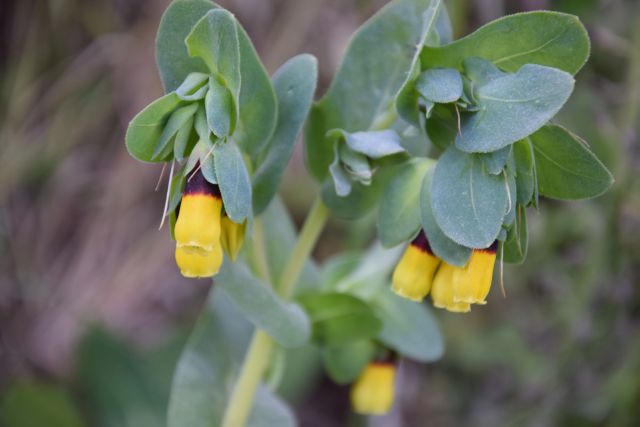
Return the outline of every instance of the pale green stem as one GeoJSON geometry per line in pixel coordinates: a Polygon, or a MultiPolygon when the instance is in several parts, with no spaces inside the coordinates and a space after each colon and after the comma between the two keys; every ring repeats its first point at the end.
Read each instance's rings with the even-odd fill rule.
{"type": "Polygon", "coordinates": [[[294,287],[301,273],[305,263],[309,257],[324,226],[328,217],[329,212],[328,208],[324,205],[320,197],[318,197],[312,207],[303,226],[296,244],[291,253],[286,267],[278,283],[277,289],[280,295],[286,300],[291,297],[294,287]]]}
{"type": "MultiPolygon", "coordinates": [[[[248,419],[257,388],[261,381],[270,360],[270,355],[274,346],[272,338],[261,330],[256,329],[253,336],[227,407],[221,427],[243,427],[248,419]]],[[[286,300],[290,297],[301,272],[327,220],[329,211],[318,197],[310,210],[277,288],[281,296],[286,300]]],[[[260,222],[256,220],[254,231],[254,253],[259,273],[265,281],[269,281],[269,274],[265,251],[264,236],[264,231],[260,222]]]]}

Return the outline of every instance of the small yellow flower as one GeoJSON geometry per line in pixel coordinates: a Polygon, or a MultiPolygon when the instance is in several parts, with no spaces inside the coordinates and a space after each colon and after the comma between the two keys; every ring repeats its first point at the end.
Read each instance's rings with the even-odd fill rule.
{"type": "Polygon", "coordinates": [[[222,262],[222,249],[220,239],[221,227],[222,200],[218,187],[208,182],[199,170],[187,182],[183,193],[175,227],[176,249],[176,261],[184,277],[211,277],[217,273],[222,262]]]}
{"type": "Polygon", "coordinates": [[[456,269],[453,281],[454,285],[454,300],[457,302],[463,302],[473,304],[486,304],[486,298],[489,292],[491,285],[496,257],[496,242],[491,247],[484,249],[474,250],[469,261],[465,267],[461,269],[456,269]]]}
{"type": "Polygon", "coordinates": [[[246,220],[242,224],[234,223],[228,216],[224,216],[221,221],[221,241],[222,247],[232,260],[235,261],[237,255],[242,247],[244,241],[246,226],[246,220]]]}
{"type": "Polygon", "coordinates": [[[421,230],[417,237],[410,243],[396,267],[392,277],[392,290],[397,294],[401,296],[420,303],[427,295],[431,289],[434,273],[441,260],[432,253],[428,240],[423,230],[421,230]]]}
{"type": "Polygon", "coordinates": [[[461,268],[443,262],[436,274],[432,291],[432,296],[434,307],[443,308],[453,312],[469,312],[471,304],[486,304],[486,297],[490,289],[495,264],[497,243],[486,249],[475,249],[466,265],[461,268]]]}
{"type": "Polygon", "coordinates": [[[354,411],[360,414],[371,415],[381,415],[387,413],[393,405],[394,395],[396,368],[395,364],[391,362],[373,362],[366,367],[351,388],[351,402],[354,411]]]}

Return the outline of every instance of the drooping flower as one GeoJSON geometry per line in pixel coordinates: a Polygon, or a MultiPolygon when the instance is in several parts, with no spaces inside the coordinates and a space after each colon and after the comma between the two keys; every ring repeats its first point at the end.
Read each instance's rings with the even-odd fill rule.
{"type": "Polygon", "coordinates": [[[427,295],[431,289],[434,273],[440,262],[439,258],[435,256],[431,250],[428,240],[423,230],[421,230],[416,238],[409,244],[394,271],[392,278],[392,289],[396,294],[414,301],[421,302],[427,295]]]}
{"type": "Polygon", "coordinates": [[[228,216],[224,216],[221,221],[221,241],[222,247],[227,254],[234,262],[243,244],[246,230],[246,221],[240,224],[233,222],[228,216]]]}
{"type": "Polygon", "coordinates": [[[222,247],[220,242],[221,230],[222,201],[220,192],[217,186],[208,182],[200,170],[199,170],[190,177],[185,186],[175,227],[176,249],[175,258],[178,266],[185,277],[211,277],[217,273],[222,263],[223,257],[222,247]]]}
{"type": "Polygon", "coordinates": [[[393,405],[395,390],[395,386],[396,366],[395,362],[387,361],[381,362],[377,361],[371,363],[365,368],[351,388],[351,402],[353,410],[359,414],[372,415],[381,415],[387,413],[393,405]]]}
{"type": "Polygon", "coordinates": [[[497,242],[488,248],[484,249],[474,249],[468,263],[463,267],[459,267],[443,262],[436,274],[433,285],[432,294],[433,303],[435,307],[446,309],[453,312],[469,312],[471,304],[485,304],[487,295],[490,289],[496,257],[497,242]]]}

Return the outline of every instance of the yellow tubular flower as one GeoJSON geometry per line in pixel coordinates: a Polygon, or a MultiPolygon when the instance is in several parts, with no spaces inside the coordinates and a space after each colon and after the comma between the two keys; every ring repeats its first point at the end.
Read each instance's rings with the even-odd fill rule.
{"type": "Polygon", "coordinates": [[[473,251],[470,260],[464,268],[456,269],[454,279],[454,301],[473,304],[486,304],[486,297],[490,289],[491,285],[496,257],[496,253],[497,243],[493,243],[489,248],[483,249],[477,249],[473,251]]]}
{"type": "Polygon", "coordinates": [[[175,228],[176,248],[176,261],[184,277],[210,277],[216,274],[222,262],[222,250],[220,241],[221,225],[222,200],[218,187],[207,181],[199,170],[186,184],[182,197],[175,228]]]}
{"type": "Polygon", "coordinates": [[[221,219],[221,226],[222,230],[221,235],[221,241],[222,247],[227,254],[228,254],[232,261],[235,261],[237,255],[242,247],[244,241],[246,225],[246,221],[241,224],[238,224],[229,219],[230,218],[226,216],[221,219]]]}
{"type": "Polygon", "coordinates": [[[427,295],[431,289],[434,273],[440,261],[432,252],[427,237],[422,229],[418,235],[407,248],[395,269],[392,278],[392,290],[398,295],[417,302],[421,302],[427,295]]]}
{"type": "Polygon", "coordinates": [[[434,307],[443,308],[452,312],[470,312],[470,304],[465,302],[459,302],[454,299],[454,291],[455,283],[454,283],[457,273],[461,268],[443,262],[437,272],[434,281],[431,295],[434,307]]]}
{"type": "Polygon", "coordinates": [[[371,415],[381,415],[387,413],[392,406],[394,399],[394,388],[396,369],[395,363],[389,362],[373,362],[366,367],[352,386],[351,391],[351,402],[354,411],[360,414],[371,415]]]}

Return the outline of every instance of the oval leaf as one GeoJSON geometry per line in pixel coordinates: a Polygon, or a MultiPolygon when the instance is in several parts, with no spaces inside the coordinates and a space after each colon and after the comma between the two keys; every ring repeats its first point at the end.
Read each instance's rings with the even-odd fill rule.
{"type": "Polygon", "coordinates": [[[434,165],[431,161],[416,159],[398,167],[397,171],[383,192],[380,203],[377,222],[378,236],[384,246],[391,247],[409,240],[417,233],[421,226],[420,211],[420,187],[427,169],[434,165]]]}
{"type": "Polygon", "coordinates": [[[209,90],[206,95],[205,100],[205,107],[208,127],[218,138],[222,138],[231,134],[235,125],[235,102],[229,90],[215,78],[211,78],[209,82],[209,90]]]}
{"type": "Polygon", "coordinates": [[[482,161],[478,156],[462,152],[452,146],[447,149],[438,162],[433,177],[431,192],[431,205],[437,224],[448,237],[460,245],[472,248],[485,248],[491,245],[498,236],[507,207],[507,192],[503,177],[489,174],[483,167],[482,161]]]}
{"type": "Polygon", "coordinates": [[[215,146],[213,153],[216,176],[223,200],[225,211],[232,220],[237,223],[242,223],[245,219],[251,215],[251,184],[247,169],[238,146],[231,140],[226,142],[222,141],[218,141],[215,146]]]}
{"type": "Polygon", "coordinates": [[[422,51],[421,58],[423,69],[439,66],[459,68],[467,57],[481,57],[491,61],[502,69],[508,71],[515,71],[525,64],[538,64],[556,68],[574,74],[584,65],[589,55],[590,47],[588,35],[584,27],[576,16],[555,12],[540,11],[516,14],[498,19],[487,24],[468,36],[447,45],[438,47],[426,46],[422,51]]]}
{"type": "Polygon", "coordinates": [[[588,148],[586,143],[562,127],[554,125],[544,127],[530,137],[533,144],[537,180],[540,194],[552,198],[573,200],[591,198],[601,195],[610,188],[614,181],[612,175],[602,163],[588,148]]]}
{"type": "Polygon", "coordinates": [[[382,328],[378,336],[380,341],[404,356],[420,362],[430,362],[439,359],[444,354],[444,342],[437,323],[430,311],[425,304],[419,304],[397,296],[390,291],[389,287],[383,287],[374,301],[379,316],[382,321],[382,328]]]}
{"type": "Polygon", "coordinates": [[[182,101],[176,94],[172,92],[154,101],[132,119],[128,126],[125,138],[126,147],[130,154],[139,161],[152,162],[154,152],[164,128],[171,113],[180,105],[182,101]]]}
{"type": "Polygon", "coordinates": [[[416,82],[416,90],[426,99],[435,103],[450,103],[456,101],[462,96],[463,88],[463,84],[461,75],[456,69],[448,68],[433,68],[425,71],[419,76],[416,82]]]}
{"type": "Polygon", "coordinates": [[[325,293],[321,294],[313,294],[301,296],[298,301],[302,304],[311,319],[313,327],[313,337],[315,341],[328,344],[343,344],[359,339],[375,337],[380,329],[381,323],[370,306],[363,300],[344,293],[325,293]]]}
{"type": "Polygon", "coordinates": [[[368,340],[359,340],[341,345],[325,346],[322,351],[322,356],[325,368],[329,376],[338,384],[347,384],[355,381],[362,371],[375,355],[376,347],[372,341],[368,340]]]}
{"type": "Polygon", "coordinates": [[[488,152],[495,151],[526,137],[547,123],[559,110],[569,97],[573,89],[574,79],[570,74],[553,68],[530,64],[524,66],[516,73],[492,80],[483,86],[479,87],[475,94],[479,111],[463,117],[461,132],[456,138],[456,147],[467,152],[488,152]]]}
{"type": "Polygon", "coordinates": [[[437,224],[431,206],[431,193],[433,174],[434,170],[430,170],[425,175],[421,185],[420,205],[421,207],[421,223],[429,242],[431,248],[434,254],[449,264],[463,267],[467,262],[471,254],[471,249],[464,246],[460,245],[447,237],[437,224]]]}
{"type": "Polygon", "coordinates": [[[310,334],[310,325],[309,320],[302,309],[294,304],[288,304],[281,300],[271,288],[252,275],[245,264],[225,262],[215,280],[216,284],[223,288],[232,301],[236,304],[239,310],[255,325],[271,336],[280,344],[285,347],[298,347],[307,342],[310,334]]]}
{"type": "Polygon", "coordinates": [[[273,83],[278,101],[279,116],[274,133],[266,146],[261,160],[253,177],[253,208],[256,215],[262,212],[276,193],[280,181],[285,168],[292,154],[295,142],[309,111],[312,102],[317,80],[317,61],[315,57],[306,54],[294,57],[285,63],[273,76],[273,83]]]}

